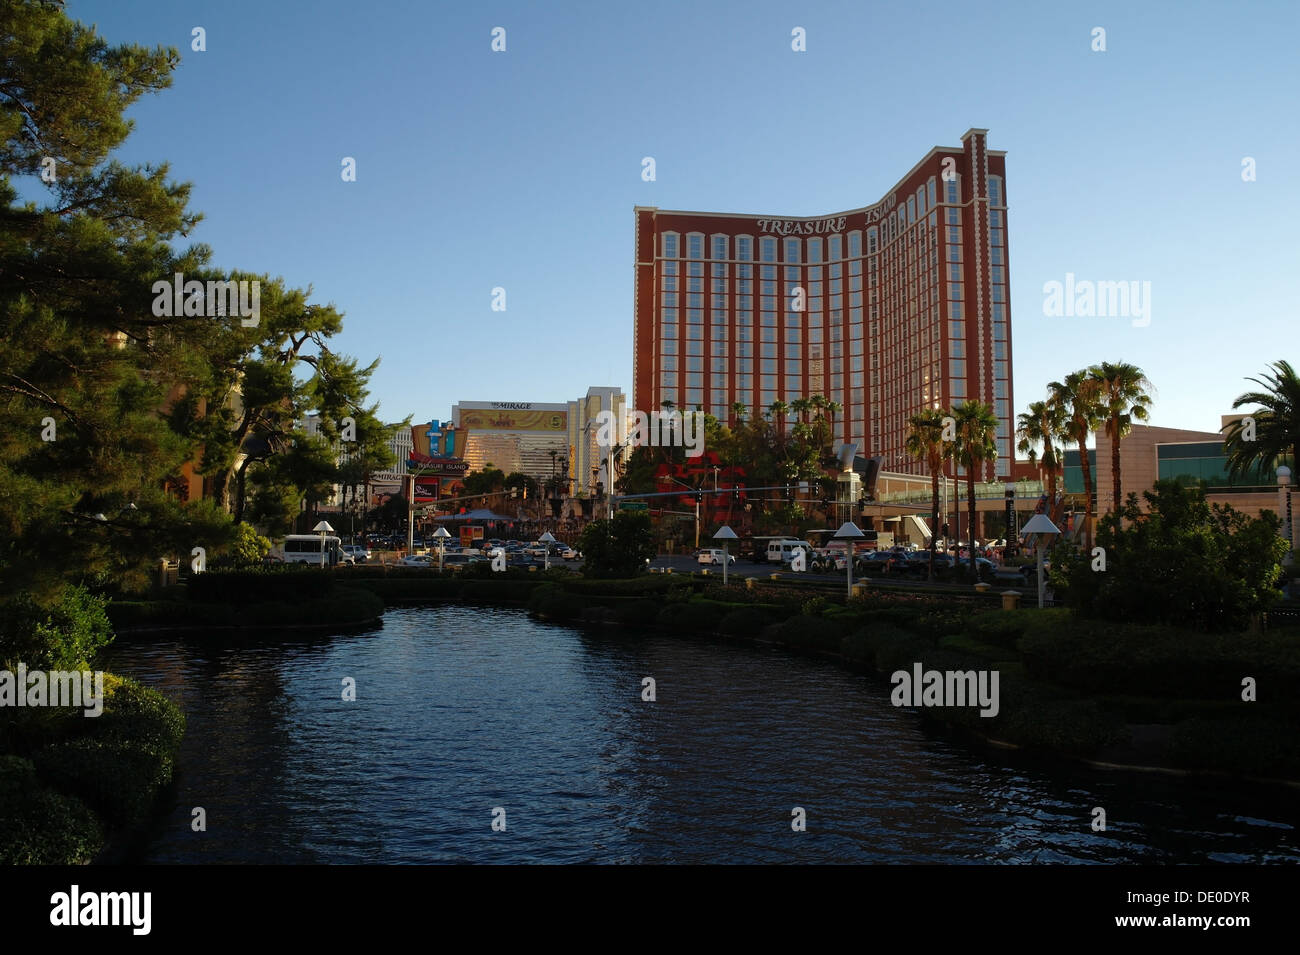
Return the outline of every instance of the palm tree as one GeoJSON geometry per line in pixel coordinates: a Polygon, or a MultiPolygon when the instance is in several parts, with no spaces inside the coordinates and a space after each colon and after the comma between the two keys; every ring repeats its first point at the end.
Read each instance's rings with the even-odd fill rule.
{"type": "Polygon", "coordinates": [[[945,461],[952,457],[952,444],[943,440],[945,410],[929,408],[913,414],[909,419],[909,432],[905,442],[905,450],[909,456],[924,463],[931,476],[932,488],[931,524],[929,566],[929,579],[934,580],[934,558],[938,529],[940,498],[940,477],[945,461]]]}
{"type": "Polygon", "coordinates": [[[834,438],[836,417],[841,413],[843,409],[840,403],[833,401],[827,401],[825,408],[829,420],[831,437],[834,438]]]}
{"type": "Polygon", "coordinates": [[[1039,461],[1038,446],[1042,445],[1041,466],[1046,473],[1048,508],[1049,515],[1055,505],[1057,486],[1057,474],[1060,468],[1061,455],[1057,452],[1064,450],[1057,443],[1063,439],[1064,414],[1059,407],[1047,401],[1039,401],[1030,403],[1026,412],[1020,415],[1017,423],[1018,451],[1027,455],[1032,464],[1039,461]]]}
{"type": "Polygon", "coordinates": [[[1099,423],[1095,381],[1090,379],[1085,369],[1068,374],[1063,381],[1049,383],[1048,403],[1061,411],[1063,422],[1062,432],[1065,438],[1075,444],[1079,452],[1083,480],[1085,503],[1085,528],[1088,533],[1087,541],[1091,543],[1090,530],[1093,515],[1092,504],[1093,489],[1091,467],[1087,452],[1086,442],[1099,423]]]}
{"type": "Polygon", "coordinates": [[[1113,494],[1112,513],[1118,513],[1122,506],[1120,441],[1131,433],[1134,420],[1148,421],[1151,398],[1147,391],[1153,387],[1141,369],[1132,364],[1104,362],[1089,369],[1089,377],[1095,383],[1098,410],[1106,433],[1111,442],[1113,494]]]}
{"type": "Polygon", "coordinates": [[[737,401],[732,404],[730,409],[733,421],[732,425],[733,431],[739,431],[745,423],[748,416],[748,411],[744,403],[737,401]]]}
{"type": "Polygon", "coordinates": [[[808,424],[808,416],[812,406],[810,400],[805,398],[796,398],[790,404],[790,410],[796,414],[800,423],[808,424]]]}
{"type": "Polygon", "coordinates": [[[977,473],[984,463],[995,461],[997,457],[996,434],[999,421],[990,405],[970,398],[952,410],[952,415],[956,421],[956,439],[954,453],[957,460],[966,470],[968,497],[968,516],[971,566],[974,577],[978,580],[978,568],[975,561],[975,521],[976,515],[975,482],[977,473]]]}
{"type": "Polygon", "coordinates": [[[786,421],[786,417],[789,411],[789,406],[783,401],[778,399],[769,406],[769,411],[777,430],[778,445],[781,450],[784,450],[785,438],[784,429],[786,421]]]}
{"type": "Polygon", "coordinates": [[[1241,394],[1233,404],[1234,410],[1250,404],[1260,406],[1248,416],[1254,419],[1254,434],[1247,431],[1242,419],[1225,426],[1226,435],[1224,443],[1231,478],[1274,467],[1283,459],[1289,459],[1294,470],[1300,448],[1300,379],[1288,361],[1280,360],[1271,365],[1275,372],[1263,379],[1247,378],[1267,390],[1241,394]]]}

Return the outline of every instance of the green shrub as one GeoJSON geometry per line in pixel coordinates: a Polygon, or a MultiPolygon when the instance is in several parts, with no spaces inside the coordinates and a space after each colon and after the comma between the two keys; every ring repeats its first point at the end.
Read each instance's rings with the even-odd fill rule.
{"type": "Polygon", "coordinates": [[[79,865],[89,863],[104,845],[104,831],[94,813],[78,799],[54,791],[41,782],[32,763],[16,756],[0,755],[0,865],[79,865]]]}
{"type": "Polygon", "coordinates": [[[664,605],[657,618],[658,626],[677,632],[713,634],[719,631],[721,622],[730,610],[729,605],[713,601],[696,599],[688,602],[673,602],[664,605]]]}
{"type": "Polygon", "coordinates": [[[112,625],[106,612],[107,601],[80,586],[65,586],[51,604],[42,605],[26,595],[13,598],[0,607],[0,668],[13,670],[22,661],[29,669],[52,670],[72,670],[93,659],[100,649],[113,640],[112,625]]]}
{"type": "Polygon", "coordinates": [[[162,600],[158,601],[114,601],[106,609],[115,631],[147,627],[209,627],[216,628],[233,626],[235,622],[234,610],[229,605],[192,603],[184,600],[162,600]]]}
{"type": "Polygon", "coordinates": [[[532,591],[529,597],[528,606],[531,613],[559,622],[571,621],[581,617],[586,602],[581,596],[567,592],[559,583],[543,583],[532,591]]]}
{"type": "Polygon", "coordinates": [[[996,610],[976,613],[968,618],[965,625],[967,632],[982,642],[1014,650],[1030,625],[1032,610],[996,610]]]}
{"type": "Polygon", "coordinates": [[[335,579],[331,570],[296,563],[232,571],[216,571],[192,575],[188,581],[189,599],[197,603],[213,603],[239,606],[276,601],[309,602],[332,594],[335,579]]]}
{"type": "Polygon", "coordinates": [[[734,609],[724,615],[719,622],[718,627],[719,632],[731,636],[750,638],[759,636],[765,627],[781,619],[780,615],[773,612],[774,608],[765,608],[758,606],[747,606],[734,609]]]}

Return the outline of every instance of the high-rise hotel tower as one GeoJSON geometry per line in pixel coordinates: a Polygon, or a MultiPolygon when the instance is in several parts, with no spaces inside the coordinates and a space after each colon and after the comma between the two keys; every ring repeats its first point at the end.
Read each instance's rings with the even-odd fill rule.
{"type": "Polygon", "coordinates": [[[820,394],[843,407],[835,422],[836,438],[859,442],[861,452],[883,456],[887,470],[924,470],[904,454],[908,417],[925,406],[948,407],[973,397],[991,404],[999,420],[997,464],[979,477],[1007,476],[1014,458],[1004,152],[987,150],[985,129],[971,129],[962,136],[962,147],[934,147],[880,201],[863,208],[811,218],[672,211],[637,206],[635,252],[634,409],[650,412],[666,401],[683,410],[699,408],[731,424],[735,402],[752,414],[775,403],[820,394]]]}

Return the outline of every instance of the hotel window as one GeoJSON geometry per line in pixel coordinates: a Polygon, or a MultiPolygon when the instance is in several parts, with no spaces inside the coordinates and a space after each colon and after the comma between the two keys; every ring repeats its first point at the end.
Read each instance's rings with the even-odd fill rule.
{"type": "Polygon", "coordinates": [[[717,335],[711,345],[711,354],[714,356],[728,356],[728,342],[724,340],[717,340],[717,335]]]}
{"type": "MultiPolygon", "coordinates": [[[[787,283],[801,284],[801,272],[799,268],[791,266],[785,269],[785,279],[787,283]]],[[[812,278],[820,278],[820,269],[809,269],[809,276],[812,278]]]]}
{"type": "Polygon", "coordinates": [[[678,279],[674,276],[663,276],[663,290],[668,291],[675,292],[678,286],[677,285],[678,279]]]}
{"type": "Polygon", "coordinates": [[[793,238],[786,238],[784,241],[784,256],[783,261],[790,263],[800,261],[800,246],[801,240],[793,238]]]}
{"type": "Polygon", "coordinates": [[[1006,325],[1003,323],[999,323],[995,322],[993,325],[993,339],[996,341],[1006,341],[1006,325]]]}
{"type": "Polygon", "coordinates": [[[726,372],[728,367],[728,360],[724,357],[718,358],[716,357],[711,360],[710,366],[711,372],[715,375],[726,372]]]}
{"type": "Polygon", "coordinates": [[[787,327],[785,339],[788,342],[792,342],[797,343],[801,341],[801,329],[798,327],[787,327]]]}
{"type": "Polygon", "coordinates": [[[949,363],[950,366],[949,371],[950,376],[964,377],[966,373],[965,370],[965,363],[964,359],[952,359],[949,363]]]}
{"type": "Polygon", "coordinates": [[[961,241],[960,229],[949,227],[947,230],[947,235],[948,243],[952,246],[959,246],[961,241]]]}
{"type": "MultiPolygon", "coordinates": [[[[702,345],[703,333],[703,328],[702,324],[688,324],[686,327],[686,333],[685,337],[689,340],[699,340],[690,344],[702,345]]],[[[700,350],[691,351],[688,344],[688,354],[702,354],[700,350]]]]}
{"type": "Polygon", "coordinates": [[[679,247],[678,242],[679,238],[677,233],[673,232],[666,232],[662,234],[663,253],[663,257],[668,258],[678,258],[679,247]]]}
{"type": "Polygon", "coordinates": [[[687,237],[688,258],[693,259],[703,259],[703,242],[704,236],[700,233],[689,233],[687,237]]]}
{"type": "Polygon", "coordinates": [[[678,378],[676,372],[663,372],[660,377],[661,388],[671,388],[676,387],[678,378]]]}
{"type": "Polygon", "coordinates": [[[1004,305],[998,304],[1000,305],[994,305],[992,309],[992,317],[994,322],[999,322],[1004,321],[1004,305]]]}
{"type": "Polygon", "coordinates": [[[728,267],[724,264],[714,264],[711,269],[711,273],[714,277],[725,278],[728,273],[728,267]]]}
{"type": "Polygon", "coordinates": [[[989,220],[990,226],[997,228],[1002,228],[1002,212],[999,210],[991,210],[989,213],[989,220]]]}
{"type": "Polygon", "coordinates": [[[950,357],[955,358],[964,358],[964,340],[954,340],[950,342],[950,357]]]}
{"type": "Polygon", "coordinates": [[[676,358],[672,356],[663,356],[661,359],[661,370],[665,372],[675,371],[677,367],[676,362],[676,358]]]}
{"type": "Polygon", "coordinates": [[[864,360],[862,356],[854,356],[850,358],[850,370],[856,372],[862,372],[864,360]]]}
{"type": "MultiPolygon", "coordinates": [[[[760,376],[760,389],[774,389],[777,387],[775,374],[765,375],[760,376]]],[[[773,402],[765,398],[765,403],[769,404],[773,402]]]]}
{"type": "MultiPolygon", "coordinates": [[[[676,292],[664,293],[663,298],[665,309],[665,313],[670,310],[674,310],[678,304],[678,297],[676,292]]],[[[665,314],[665,318],[667,318],[667,314],[665,314]]]]}
{"type": "Polygon", "coordinates": [[[728,258],[728,240],[726,235],[714,235],[711,240],[712,244],[712,253],[711,257],[714,259],[724,259],[728,258]]]}
{"type": "Polygon", "coordinates": [[[1006,347],[1005,342],[999,342],[994,342],[993,353],[995,359],[1001,360],[1006,358],[1006,347]]]}
{"type": "Polygon", "coordinates": [[[854,230],[849,233],[849,255],[851,258],[860,257],[862,253],[862,235],[860,231],[854,230]]]}
{"type": "Polygon", "coordinates": [[[703,374],[696,374],[689,374],[685,375],[687,388],[703,388],[703,374]]]}
{"type": "Polygon", "coordinates": [[[736,237],[736,247],[737,251],[736,258],[742,261],[752,261],[753,255],[753,241],[751,237],[745,236],[736,237]]]}
{"type": "Polygon", "coordinates": [[[992,288],[992,301],[995,302],[1000,303],[1004,302],[1005,294],[1004,286],[997,285],[992,288]]]}
{"type": "Polygon", "coordinates": [[[994,394],[995,398],[1007,398],[1007,381],[995,381],[994,386],[994,394]]]}
{"type": "Polygon", "coordinates": [[[952,398],[963,398],[966,394],[966,387],[964,379],[955,379],[949,378],[949,396],[952,398]]]}
{"type": "Polygon", "coordinates": [[[703,372],[703,357],[688,357],[685,366],[687,372],[703,372]]]}
{"type": "Polygon", "coordinates": [[[688,325],[703,325],[703,309],[687,309],[687,321],[688,325]]]}
{"type": "Polygon", "coordinates": [[[753,279],[753,265],[739,265],[737,268],[737,276],[744,279],[753,279]]]}
{"type": "Polygon", "coordinates": [[[679,274],[679,265],[675,262],[664,262],[662,265],[662,271],[664,275],[670,275],[675,276],[679,274]]]}
{"type": "Polygon", "coordinates": [[[956,300],[960,300],[962,297],[962,284],[959,282],[949,284],[949,298],[956,300]]]}
{"type": "Polygon", "coordinates": [[[963,307],[961,302],[954,301],[949,303],[949,317],[952,319],[961,319],[963,316],[963,307]]]}
{"type": "Polygon", "coordinates": [[[704,266],[702,262],[687,262],[687,276],[703,277],[704,273],[704,266]]]}
{"type": "Polygon", "coordinates": [[[765,295],[760,297],[760,308],[765,311],[770,311],[776,308],[776,295],[765,295]]]}
{"type": "Polygon", "coordinates": [[[809,333],[808,342],[822,342],[822,329],[820,325],[813,325],[809,327],[809,333]]]}
{"type": "Polygon", "coordinates": [[[764,328],[775,327],[777,323],[775,313],[769,312],[763,312],[761,315],[761,324],[764,328]]]}
{"type": "Polygon", "coordinates": [[[687,286],[688,292],[703,292],[703,281],[702,277],[692,277],[687,279],[687,286]]]}
{"type": "Polygon", "coordinates": [[[818,238],[810,238],[808,241],[808,262],[813,263],[818,263],[822,261],[822,239],[818,238]]]}
{"type": "Polygon", "coordinates": [[[863,341],[859,338],[850,340],[850,356],[863,354],[863,341]]]}
{"type": "Polygon", "coordinates": [[[675,355],[677,351],[677,343],[674,341],[666,341],[661,343],[661,353],[664,355],[675,355]]]}
{"type": "Polygon", "coordinates": [[[945,202],[951,204],[955,204],[959,202],[959,185],[958,178],[955,174],[953,178],[945,181],[945,202]]]}
{"type": "Polygon", "coordinates": [[[1000,267],[993,267],[991,270],[992,282],[996,283],[1000,283],[1004,282],[1004,269],[1000,267]]]}
{"type": "Polygon", "coordinates": [[[916,190],[917,214],[918,218],[924,218],[927,209],[925,187],[921,186],[916,190]]]}
{"type": "Polygon", "coordinates": [[[1003,251],[1002,247],[993,246],[990,251],[992,263],[1001,265],[1004,260],[1003,251]]]}
{"type": "Polygon", "coordinates": [[[685,401],[688,406],[696,406],[703,403],[703,393],[702,389],[688,389],[685,394],[685,401]]]}
{"type": "Polygon", "coordinates": [[[909,197],[907,201],[907,224],[911,224],[915,222],[916,218],[916,205],[914,197],[909,197]]]}
{"type": "Polygon", "coordinates": [[[929,177],[926,188],[928,195],[929,204],[933,206],[937,203],[936,181],[935,177],[929,177]]]}
{"type": "Polygon", "coordinates": [[[760,239],[762,260],[764,262],[776,262],[776,239],[773,237],[763,237],[760,239]]]}
{"type": "Polygon", "coordinates": [[[868,228],[868,253],[876,253],[878,250],[878,231],[876,227],[868,228]]]}
{"type": "Polygon", "coordinates": [[[962,280],[962,273],[961,266],[957,264],[951,264],[948,269],[948,279],[955,282],[962,280]]]}
{"type": "Polygon", "coordinates": [[[833,377],[833,380],[838,380],[834,377],[841,374],[843,370],[843,358],[830,358],[830,371],[833,377]]]}
{"type": "Polygon", "coordinates": [[[686,343],[686,354],[689,356],[702,356],[704,353],[703,347],[704,345],[703,341],[698,341],[688,340],[686,343]]]}
{"type": "Polygon", "coordinates": [[[687,304],[689,308],[698,310],[703,308],[703,294],[699,293],[692,293],[687,296],[687,304]]]}
{"type": "Polygon", "coordinates": [[[841,235],[836,234],[830,236],[828,240],[829,246],[829,258],[833,260],[838,260],[843,258],[843,247],[841,235]]]}
{"type": "Polygon", "coordinates": [[[801,397],[802,381],[802,375],[787,375],[785,379],[786,383],[786,398],[789,400],[796,400],[801,397]]]}
{"type": "Polygon", "coordinates": [[[1000,229],[990,229],[990,243],[995,246],[1000,246],[1004,244],[1004,232],[1000,229]]]}
{"type": "Polygon", "coordinates": [[[1007,365],[1005,361],[994,361],[994,377],[995,379],[1007,377],[1007,365]]]}
{"type": "Polygon", "coordinates": [[[785,358],[789,361],[799,361],[802,356],[802,346],[797,343],[785,345],[785,358]]]}
{"type": "Polygon", "coordinates": [[[988,179],[988,189],[990,204],[999,206],[1005,204],[1002,199],[1002,178],[995,176],[990,176],[988,179]]]}
{"type": "Polygon", "coordinates": [[[661,339],[675,339],[677,336],[677,325],[673,323],[663,323],[661,331],[661,339]]]}
{"type": "Polygon", "coordinates": [[[955,208],[949,208],[946,212],[946,223],[951,226],[954,225],[960,225],[960,210],[955,208]]]}

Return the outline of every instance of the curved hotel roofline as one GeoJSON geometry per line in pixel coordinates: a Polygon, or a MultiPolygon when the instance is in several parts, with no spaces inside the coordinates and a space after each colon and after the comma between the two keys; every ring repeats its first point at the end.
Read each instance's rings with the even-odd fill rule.
{"type": "MultiPolygon", "coordinates": [[[[738,218],[803,221],[850,216],[870,211],[883,204],[911,178],[938,154],[960,156],[964,153],[964,147],[935,146],[874,203],[857,208],[815,215],[797,216],[790,215],[770,216],[759,214],[716,212],[697,210],[680,210],[662,209],[656,206],[634,206],[634,211],[652,211],[660,215],[677,215],[716,218],[738,218]]],[[[981,128],[971,128],[961,137],[963,141],[975,134],[986,135],[989,130],[981,128]]],[[[988,156],[1005,157],[1006,150],[985,150],[988,156]]]]}

